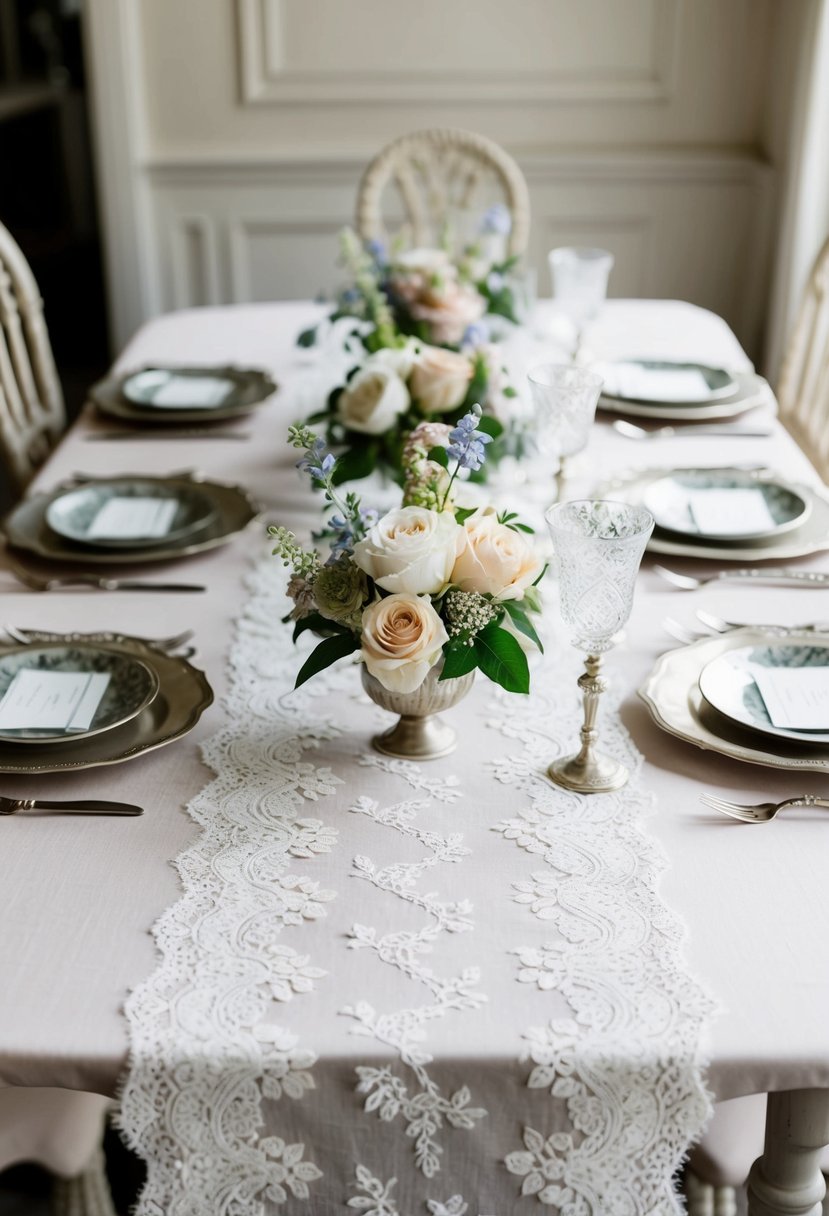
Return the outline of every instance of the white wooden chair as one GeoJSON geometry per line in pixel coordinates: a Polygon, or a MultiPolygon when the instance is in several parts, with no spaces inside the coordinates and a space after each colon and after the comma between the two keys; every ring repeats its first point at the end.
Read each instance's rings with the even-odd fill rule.
{"type": "Polygon", "coordinates": [[[389,187],[395,187],[402,205],[409,239],[413,246],[434,246],[438,244],[443,224],[460,216],[480,218],[487,207],[496,202],[504,202],[513,222],[506,246],[509,254],[520,255],[525,252],[529,235],[530,213],[529,194],[524,176],[513,159],[497,144],[484,136],[456,129],[447,128],[418,131],[405,135],[384,148],[366,168],[359,187],[356,210],[356,229],[365,240],[384,240],[388,236],[384,213],[384,197],[389,187]]]}
{"type": "Polygon", "coordinates": [[[780,375],[777,393],[782,421],[812,462],[825,482],[829,482],[829,241],[827,239],[813,266],[794,332],[787,347],[780,375]]]}
{"type": "Polygon", "coordinates": [[[0,455],[18,490],[22,490],[56,443],[65,426],[63,399],[43,314],[42,301],[32,272],[21,250],[7,229],[0,223],[0,455]]]}

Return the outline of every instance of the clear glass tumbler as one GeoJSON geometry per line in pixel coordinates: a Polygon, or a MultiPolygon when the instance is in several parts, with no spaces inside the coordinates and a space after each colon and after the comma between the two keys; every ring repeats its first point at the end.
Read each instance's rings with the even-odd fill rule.
{"type": "Polygon", "coordinates": [[[606,500],[588,500],[557,504],[545,512],[559,572],[561,616],[570,631],[572,644],[586,653],[585,672],[578,680],[585,701],[580,752],[552,763],[547,772],[555,783],[584,794],[616,790],[625,784],[629,775],[624,765],[594,748],[598,733],[595,725],[600,697],[608,683],[600,674],[603,654],[614,646],[617,636],[631,615],[635,583],[641,559],[654,527],[654,519],[644,507],[606,500]]]}
{"type": "Polygon", "coordinates": [[[532,368],[528,374],[532,403],[533,442],[539,455],[557,460],[558,464],[555,480],[556,490],[555,501],[562,502],[567,471],[567,460],[583,450],[587,445],[603,381],[601,376],[590,370],[569,365],[544,364],[532,368]]]}
{"type": "Polygon", "coordinates": [[[548,253],[552,288],[552,296],[574,327],[576,339],[573,355],[574,360],[581,345],[584,328],[597,314],[606,297],[609,276],[615,261],[614,255],[607,250],[585,247],[556,247],[548,253]]]}

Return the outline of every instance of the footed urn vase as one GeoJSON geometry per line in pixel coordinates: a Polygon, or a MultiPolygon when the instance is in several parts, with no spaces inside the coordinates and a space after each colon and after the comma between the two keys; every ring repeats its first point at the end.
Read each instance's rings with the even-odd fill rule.
{"type": "Polygon", "coordinates": [[[450,754],[457,746],[456,732],[436,715],[449,709],[465,697],[471,688],[474,680],[474,671],[462,677],[440,682],[441,663],[432,668],[420,686],[409,693],[394,692],[387,689],[362,665],[361,670],[363,687],[370,698],[380,707],[400,716],[398,722],[386,731],[372,737],[372,745],[377,751],[393,757],[414,760],[436,759],[450,754]]]}

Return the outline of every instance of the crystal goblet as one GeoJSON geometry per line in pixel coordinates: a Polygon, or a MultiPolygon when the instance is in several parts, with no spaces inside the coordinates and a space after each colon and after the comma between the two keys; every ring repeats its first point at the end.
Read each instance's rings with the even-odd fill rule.
{"type": "Polygon", "coordinates": [[[558,462],[558,469],[555,475],[556,501],[562,501],[568,459],[586,447],[603,381],[601,376],[587,369],[568,365],[544,364],[531,369],[528,376],[533,406],[534,443],[541,456],[555,458],[558,462]]]}
{"type": "Polygon", "coordinates": [[[588,500],[553,505],[545,514],[559,568],[560,605],[563,619],[570,631],[572,644],[586,653],[585,672],[577,681],[583,693],[584,713],[579,752],[551,763],[547,773],[555,783],[582,793],[608,792],[622,787],[628,780],[628,771],[619,761],[596,750],[596,721],[601,693],[607,689],[607,682],[600,673],[603,654],[615,644],[616,637],[629,618],[632,608],[635,582],[641,559],[655,522],[646,508],[614,501],[588,500]]]}
{"type": "Polygon", "coordinates": [[[580,348],[585,325],[596,315],[606,297],[609,276],[615,261],[614,255],[604,249],[584,247],[558,247],[551,250],[548,255],[552,285],[552,295],[575,329],[576,339],[573,355],[574,361],[580,348]]]}

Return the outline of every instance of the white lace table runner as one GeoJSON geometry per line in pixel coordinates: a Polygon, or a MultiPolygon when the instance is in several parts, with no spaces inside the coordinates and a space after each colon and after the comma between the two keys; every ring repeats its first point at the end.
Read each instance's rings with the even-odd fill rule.
{"type": "Polygon", "coordinates": [[[531,698],[507,697],[482,680],[450,716],[462,739],[456,755],[424,766],[384,758],[368,748],[369,735],[390,720],[362,696],[357,671],[349,666],[324,674],[288,697],[300,659],[284,624],[283,570],[270,557],[261,564],[230,655],[233,679],[225,705],[228,723],[206,744],[205,757],[217,777],[189,806],[201,835],[177,862],[184,894],[155,927],[160,965],[127,1001],[132,1056],[122,1092],[121,1130],[149,1167],[139,1216],[247,1216],[360,1212],[370,1216],[496,1216],[544,1209],[570,1216],[628,1216],[680,1212],[670,1179],[710,1110],[701,1077],[700,1044],[712,1004],[684,966],[681,926],[656,889],[665,862],[642,824],[653,806],[638,777],[640,761],[609,703],[602,708],[604,745],[631,766],[634,778],[622,792],[586,798],[555,788],[542,776],[551,757],[575,744],[579,719],[578,655],[554,646],[534,672],[531,698]]]}

